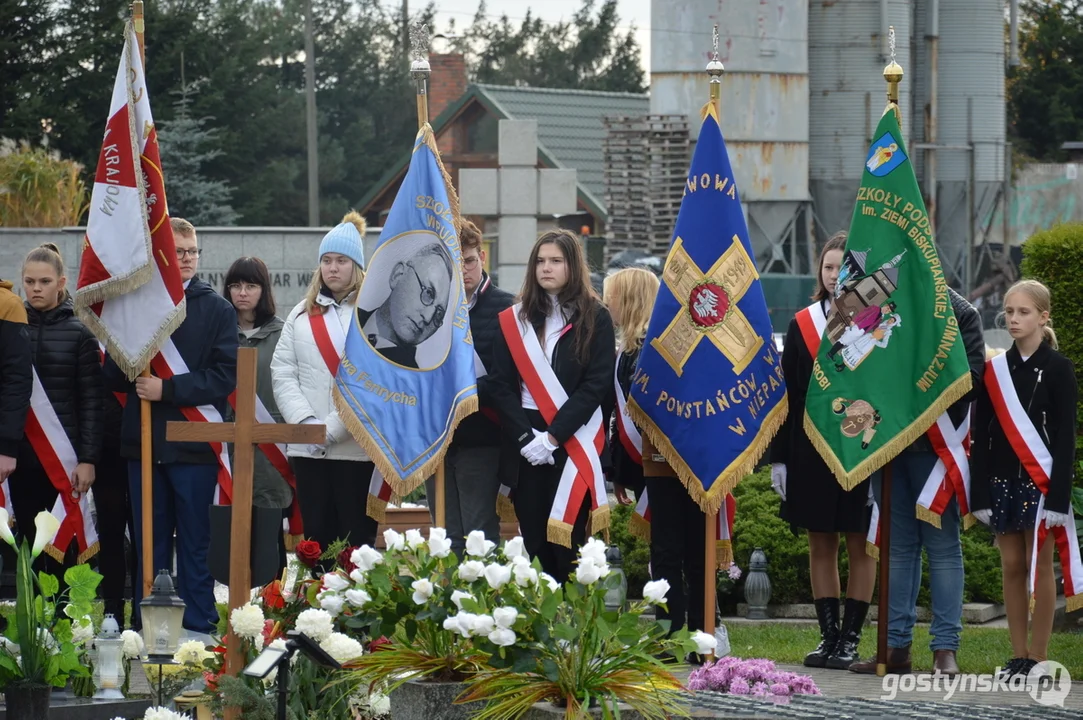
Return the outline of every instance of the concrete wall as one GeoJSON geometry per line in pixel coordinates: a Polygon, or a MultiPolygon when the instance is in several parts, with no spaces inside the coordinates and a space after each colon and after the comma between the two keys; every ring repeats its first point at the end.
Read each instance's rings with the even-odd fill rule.
{"type": "MultiPolygon", "coordinates": [[[[206,228],[198,230],[199,243],[204,252],[200,259],[199,276],[222,292],[225,274],[232,261],[243,256],[257,256],[264,260],[270,271],[280,317],[285,315],[300,300],[317,264],[319,243],[329,228],[206,228]]],[[[67,267],[68,282],[74,287],[78,274],[83,228],[49,229],[0,229],[0,277],[14,282],[21,293],[20,273],[22,260],[30,250],[45,242],[53,242],[59,247],[67,267]]],[[[379,236],[379,228],[369,229],[365,241],[366,257],[370,257],[379,236]]]]}

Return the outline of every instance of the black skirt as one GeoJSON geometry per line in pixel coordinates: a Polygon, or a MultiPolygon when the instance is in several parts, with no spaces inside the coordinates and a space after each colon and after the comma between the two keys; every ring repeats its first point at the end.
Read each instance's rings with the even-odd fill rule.
{"type": "Polygon", "coordinates": [[[1031,531],[1036,526],[1037,507],[1042,493],[1029,477],[1006,478],[994,476],[990,478],[989,489],[991,504],[991,527],[995,533],[1001,534],[1031,531]]]}
{"type": "Polygon", "coordinates": [[[850,491],[845,491],[832,475],[810,469],[808,465],[795,465],[788,468],[786,488],[786,500],[781,503],[779,516],[790,524],[792,532],[796,535],[802,530],[829,533],[867,533],[872,509],[868,506],[869,478],[850,491]]]}

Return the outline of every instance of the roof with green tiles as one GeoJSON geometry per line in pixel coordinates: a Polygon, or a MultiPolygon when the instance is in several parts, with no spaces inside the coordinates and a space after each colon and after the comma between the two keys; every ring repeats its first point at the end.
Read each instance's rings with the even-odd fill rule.
{"type": "MultiPolygon", "coordinates": [[[[636,116],[649,114],[649,95],[643,94],[472,84],[459,100],[449,106],[432,123],[437,134],[472,100],[476,100],[500,119],[536,119],[538,124],[539,159],[544,167],[576,169],[580,201],[604,219],[607,215],[604,203],[604,159],[603,148],[605,136],[604,117],[614,115],[636,116]]],[[[386,172],[359,204],[365,208],[392,182],[404,171],[409,159],[409,152],[404,152],[403,160],[386,172]]]]}

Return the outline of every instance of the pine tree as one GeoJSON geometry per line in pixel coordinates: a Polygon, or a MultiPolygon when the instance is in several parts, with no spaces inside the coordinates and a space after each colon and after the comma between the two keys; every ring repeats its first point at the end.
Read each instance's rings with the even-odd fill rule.
{"type": "Polygon", "coordinates": [[[224,154],[222,150],[212,146],[217,132],[204,126],[210,118],[192,116],[190,108],[190,88],[183,86],[178,100],[175,105],[175,119],[158,122],[158,135],[170,215],[187,219],[197,226],[222,226],[234,224],[239,217],[230,204],[232,191],[226,181],[209,179],[204,173],[204,164],[224,154]]]}

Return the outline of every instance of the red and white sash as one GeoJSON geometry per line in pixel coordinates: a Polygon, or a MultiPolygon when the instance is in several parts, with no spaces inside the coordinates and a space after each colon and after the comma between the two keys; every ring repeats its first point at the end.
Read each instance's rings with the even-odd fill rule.
{"type": "MultiPolygon", "coordinates": [[[[617,406],[616,421],[620,442],[631,459],[638,465],[642,465],[642,438],[640,433],[633,423],[627,410],[626,397],[619,383],[618,375],[619,371],[619,360],[616,364],[614,376],[614,386],[617,406]]],[[[622,351],[618,350],[618,361],[622,351]]]]}
{"type": "MultiPolygon", "coordinates": [[[[550,512],[547,535],[549,541],[570,548],[573,524],[587,494],[591,494],[591,533],[609,527],[609,507],[599,455],[604,447],[604,434],[601,408],[597,407],[587,422],[574,433],[563,445],[569,456],[562,471],[555,499],[550,512]]],[[[532,328],[524,326],[517,317],[521,304],[517,304],[499,313],[499,322],[513,359],[522,379],[547,423],[552,423],[560,407],[567,401],[568,397],[551,366],[532,328]]]]}
{"type": "Polygon", "coordinates": [[[58,495],[51,512],[60,523],[58,530],[44,550],[59,562],[63,562],[65,554],[72,540],[77,542],[79,552],[77,563],[83,563],[99,551],[98,537],[90,511],[89,494],[74,492],[72,479],[78,463],[77,454],[43,388],[36,370],[32,369],[32,393],[25,426],[25,433],[37,457],[58,495]]]}
{"type": "Polygon", "coordinates": [[[968,410],[959,427],[955,426],[947,412],[943,413],[926,433],[938,458],[918,498],[916,510],[917,517],[939,528],[941,515],[953,496],[957,498],[960,516],[966,529],[975,521],[969,510],[970,486],[970,467],[969,462],[970,440],[970,414],[968,410]]]}
{"type": "Polygon", "coordinates": [[[821,302],[817,302],[797,312],[795,316],[801,336],[813,360],[817,357],[819,347],[827,322],[821,302]]]}
{"type": "Polygon", "coordinates": [[[880,532],[880,512],[878,503],[875,500],[872,505],[870,524],[866,540],[866,554],[877,559],[879,558],[880,532]]]}
{"type": "Polygon", "coordinates": [[[1008,441],[1023,467],[1042,494],[1039,500],[1029,576],[1029,588],[1032,599],[1035,591],[1038,554],[1048,535],[1053,535],[1061,563],[1067,612],[1083,607],[1083,565],[1081,561],[1073,509],[1069,506],[1067,514],[1068,521],[1064,526],[1048,528],[1042,516],[1053,470],[1053,457],[1022,405],[1011,377],[1006,354],[1001,354],[986,362],[985,384],[997,418],[1008,441]]]}
{"type": "MultiPolygon", "coordinates": [[[[160,351],[151,361],[151,368],[160,379],[169,379],[176,375],[188,374],[190,371],[183,358],[171,338],[167,338],[161,347],[160,351]]],[[[209,444],[214,452],[218,463],[217,485],[214,496],[214,505],[231,504],[232,490],[232,476],[226,443],[218,442],[210,442],[209,444]]],[[[179,407],[180,411],[188,421],[219,423],[224,422],[220,413],[212,404],[206,404],[196,407],[179,407]]]]}
{"type": "MultiPolygon", "coordinates": [[[[346,335],[338,319],[336,311],[331,306],[322,313],[308,315],[310,325],[316,345],[333,380],[338,371],[341,357],[346,343],[346,335]],[[328,323],[327,316],[333,313],[334,321],[328,323]]],[[[391,486],[385,481],[378,468],[374,468],[369,485],[366,513],[375,520],[382,522],[386,516],[386,509],[393,496],[391,486]]]]}
{"type": "MultiPolygon", "coordinates": [[[[297,497],[296,479],[289,464],[286,454],[286,448],[285,444],[265,443],[258,446],[272,465],[286,481],[294,495],[290,506],[289,527],[289,535],[300,537],[304,534],[302,518],[297,497]]],[[[255,402],[255,415],[258,422],[264,424],[275,424],[276,420],[267,409],[260,398],[256,395],[255,402]]],[[[228,398],[230,406],[236,411],[236,390],[228,398]]]]}
{"type": "MultiPolygon", "coordinates": [[[[733,548],[732,543],[736,501],[732,494],[727,494],[718,512],[716,533],[717,537],[716,566],[721,569],[728,568],[733,562],[733,548]]],[[[647,491],[645,488],[639,495],[634,511],[629,523],[629,532],[649,543],[651,536],[651,513],[647,491]]]]}

